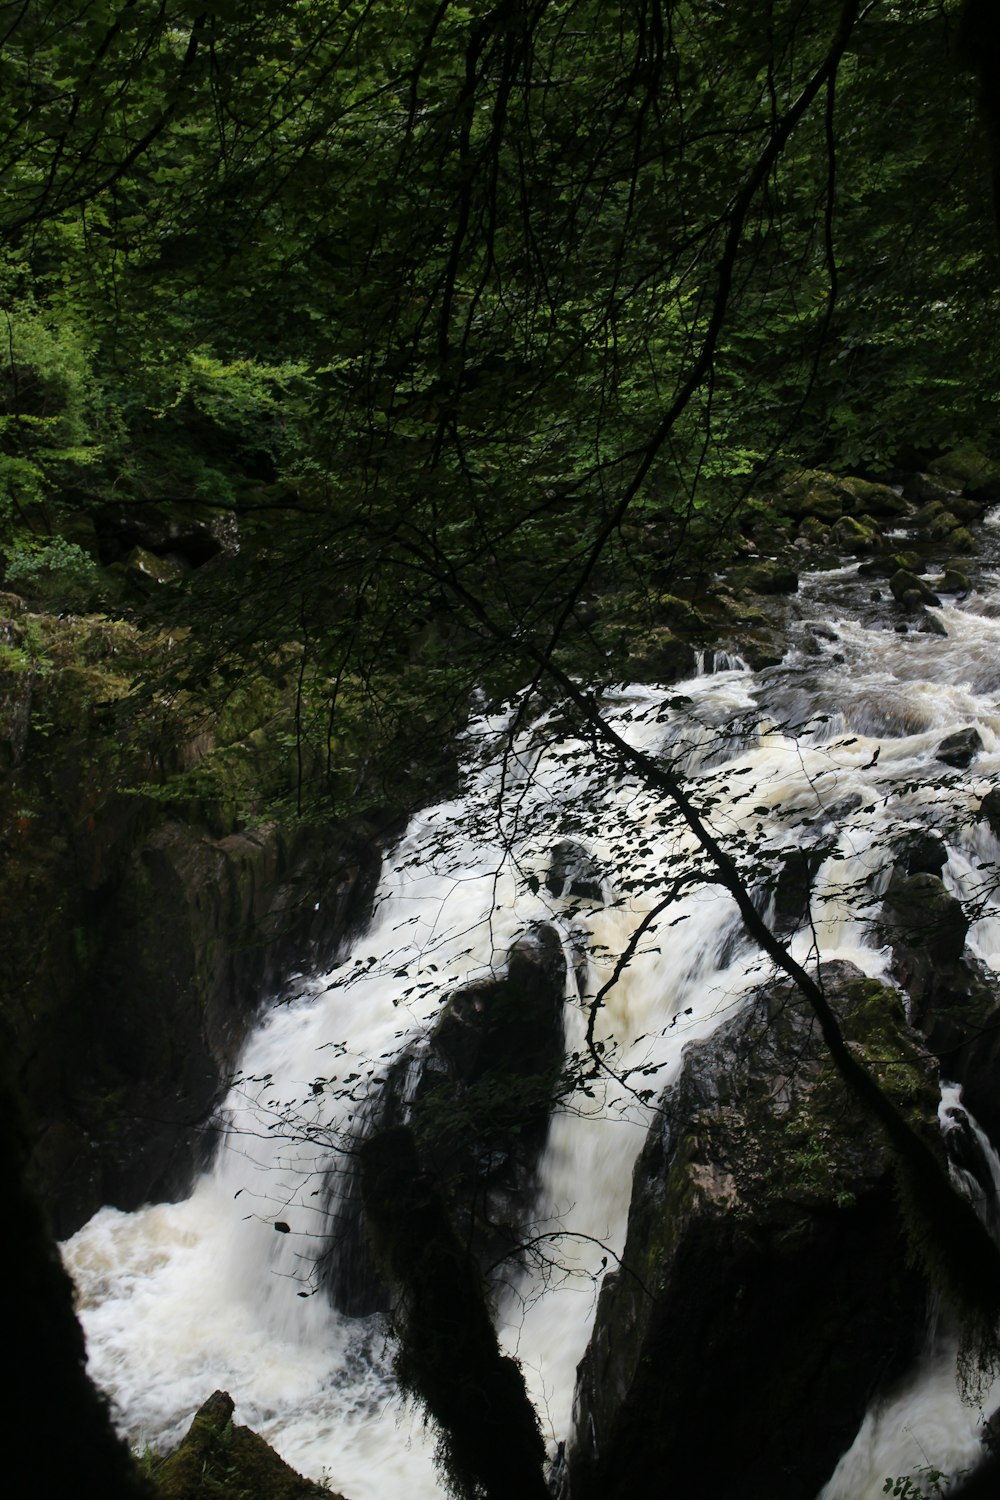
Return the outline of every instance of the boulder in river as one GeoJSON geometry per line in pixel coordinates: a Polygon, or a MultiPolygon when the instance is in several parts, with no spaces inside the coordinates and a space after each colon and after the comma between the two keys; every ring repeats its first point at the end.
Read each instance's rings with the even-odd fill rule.
{"type": "MultiPolygon", "coordinates": [[[[633,1500],[655,1472],[669,1475],[672,1490],[704,1500],[731,1494],[743,1500],[797,1500],[816,1494],[854,1434],[875,1387],[897,1374],[912,1354],[921,1322],[922,1290],[905,1262],[887,1149],[843,1089],[810,1012],[790,986],[776,984],[705,1042],[688,1047],[678,1081],[666,1090],[636,1169],[626,1246],[620,1268],[603,1283],[593,1335],[578,1377],[576,1438],[567,1458],[561,1494],[571,1500],[633,1500]]],[[[850,1038],[906,1112],[933,1119],[938,1099],[935,1063],[907,1032],[898,995],[845,963],[823,966],[823,985],[850,1038]]]]}
{"type": "Polygon", "coordinates": [[[945,737],[939,744],[935,752],[935,759],[946,765],[961,769],[966,769],[983,748],[983,741],[978,731],[970,726],[945,737]]]}

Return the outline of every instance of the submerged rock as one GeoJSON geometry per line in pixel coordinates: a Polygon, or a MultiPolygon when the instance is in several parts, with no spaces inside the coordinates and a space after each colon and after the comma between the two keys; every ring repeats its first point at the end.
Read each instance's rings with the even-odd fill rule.
{"type": "MultiPolygon", "coordinates": [[[[851,1440],[874,1389],[901,1369],[913,1352],[923,1293],[905,1263],[887,1152],[833,1072],[813,1017],[789,986],[762,995],[707,1041],[687,1048],[680,1077],[666,1092],[637,1168],[622,1268],[604,1282],[591,1343],[578,1374],[576,1437],[567,1459],[563,1494],[574,1500],[628,1500],[645,1489],[652,1473],[669,1474],[676,1492],[704,1500],[730,1494],[744,1500],[801,1500],[816,1493],[851,1440]]],[[[824,965],[823,985],[850,1038],[906,1113],[932,1119],[938,1102],[933,1060],[908,1036],[898,995],[845,963],[824,965]]]]}

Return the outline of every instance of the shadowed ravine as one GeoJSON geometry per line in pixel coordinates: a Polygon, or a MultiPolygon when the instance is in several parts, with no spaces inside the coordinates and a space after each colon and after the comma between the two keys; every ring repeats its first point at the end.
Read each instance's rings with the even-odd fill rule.
{"type": "MultiPolygon", "coordinates": [[[[454,1064],[437,1028],[443,1006],[461,1018],[523,937],[562,947],[564,1053],[571,1064],[548,1128],[508,1175],[490,1178],[491,1210],[526,1248],[495,1271],[494,1286],[502,1344],[519,1358],[552,1456],[571,1437],[575,1372],[587,1348],[600,1283],[625,1252],[632,1174],[664,1090],[678,1078],[683,1050],[733,1019],[769,973],[676,812],[559,715],[515,709],[470,724],[461,795],[419,814],[385,862],[370,928],[350,956],[291,1004],[270,1009],[248,1046],[228,1102],[217,1160],[186,1201],[127,1215],[103,1209],[65,1248],[80,1291],[93,1375],[113,1395],[123,1425],[137,1442],[170,1440],[215,1386],[233,1392],[241,1420],[261,1431],[292,1464],[357,1500],[404,1490],[416,1500],[441,1493],[418,1418],[399,1414],[378,1312],[350,1318],[330,1305],[325,1274],[347,1244],[353,1155],[373,1119],[420,1116],[429,1056],[442,1078],[454,1064]],[[599,1007],[594,1033],[604,1065],[595,1072],[584,1045],[592,1003],[632,942],[635,951],[599,1007]]],[[[845,960],[871,978],[893,980],[893,950],[876,922],[903,842],[930,834],[944,846],[943,883],[975,909],[966,950],[993,970],[1000,962],[1000,914],[989,884],[999,845],[979,810],[1000,769],[1000,591],[986,550],[974,592],[929,611],[934,633],[891,629],[853,566],[803,579],[785,662],[756,674],[737,665],[669,687],[624,687],[606,700],[607,717],[630,745],[669,759],[799,963],[845,960]],[[967,760],[943,743],[973,729],[967,760]]],[[[952,1354],[940,1338],[928,1376],[909,1389],[883,1437],[823,1494],[830,1500],[865,1500],[881,1493],[885,1477],[914,1473],[929,1461],[960,1469],[978,1454],[980,1414],[955,1396],[952,1354]]]]}

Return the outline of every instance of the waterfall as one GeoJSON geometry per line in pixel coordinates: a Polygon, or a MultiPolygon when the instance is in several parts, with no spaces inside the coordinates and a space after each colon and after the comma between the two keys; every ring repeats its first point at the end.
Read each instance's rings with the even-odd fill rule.
{"type": "MultiPolygon", "coordinates": [[[[552,1453],[570,1430],[575,1369],[585,1349],[601,1278],[623,1250],[632,1168],[650,1121],[649,1103],[676,1076],[685,1044],[708,1036],[768,972],[675,811],[563,718],[517,705],[473,719],[465,737],[462,792],[419,814],[386,860],[369,930],[333,971],[313,978],[291,1003],[271,1006],[249,1043],[223,1112],[218,1156],[186,1201],[124,1214],[105,1208],[64,1247],[78,1290],[94,1378],[110,1393],[119,1423],[137,1445],[176,1441],[199,1403],[218,1386],[235,1396],[238,1420],[259,1429],[293,1465],[359,1500],[403,1489],[416,1500],[440,1496],[429,1435],[396,1398],[380,1318],[339,1315],[322,1289],[339,1199],[350,1192],[350,1152],[380,1091],[402,1057],[415,1072],[445,996],[502,972],[512,943],[543,921],[557,930],[567,957],[566,1054],[582,1056],[590,1008],[632,942],[636,950],[597,1012],[595,1040],[611,1068],[559,1104],[538,1167],[538,1198],[523,1230],[527,1251],[496,1283],[500,1338],[520,1360],[552,1453]],[[577,848],[582,865],[553,878],[555,849],[577,848]]],[[[984,858],[998,858],[972,815],[1000,769],[1000,622],[983,596],[935,611],[948,635],[898,635],[850,609],[857,569],[847,568],[804,582],[791,653],[781,666],[755,675],[734,657],[702,662],[702,674],[669,688],[623,686],[606,695],[605,712],[621,736],[684,772],[691,792],[802,963],[846,957],[874,977],[885,977],[889,959],[871,926],[901,835],[930,826],[947,845],[946,882],[960,895],[977,888],[984,858]],[[984,748],[972,771],[949,773],[932,759],[941,736],[967,724],[978,727],[984,748]],[[803,868],[814,876],[808,908],[800,900],[803,868]]],[[[915,1442],[943,1467],[965,1463],[968,1444],[945,1397],[922,1384],[915,1442]]],[[[1000,911],[987,900],[969,938],[986,961],[1000,968],[1000,911]]],[[[911,1471],[894,1455],[880,1478],[911,1471]]]]}
{"type": "MultiPolygon", "coordinates": [[[[852,1446],[841,1460],[818,1500],[872,1500],[885,1493],[885,1481],[910,1476],[914,1485],[927,1482],[927,1494],[946,1493],[949,1476],[957,1480],[972,1470],[982,1457],[983,1422],[997,1403],[999,1381],[995,1380],[973,1400],[964,1400],[959,1375],[959,1336],[937,1304],[929,1317],[924,1351],[916,1369],[896,1389],[875,1399],[852,1446]]],[[[939,1117],[954,1186],[971,1202],[996,1239],[1000,1233],[1000,1157],[983,1130],[964,1107],[958,1085],[942,1083],[939,1117]]]]}

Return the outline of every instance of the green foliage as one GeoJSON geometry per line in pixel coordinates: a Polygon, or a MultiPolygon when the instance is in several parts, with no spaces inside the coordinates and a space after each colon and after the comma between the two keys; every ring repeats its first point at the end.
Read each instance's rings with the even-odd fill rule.
{"type": "Polygon", "coordinates": [[[42,603],[53,601],[65,607],[85,608],[94,602],[100,591],[99,571],[94,561],[79,545],[59,536],[44,541],[22,534],[22,538],[0,554],[4,560],[4,581],[10,588],[38,599],[42,603]]]}
{"type": "MultiPolygon", "coordinates": [[[[543,643],[563,605],[567,569],[583,568],[625,492],[663,526],[684,529],[701,506],[728,506],[760,469],[791,452],[826,461],[877,462],[901,442],[943,443],[986,422],[996,351],[987,333],[996,305],[982,190],[972,175],[970,90],[943,68],[953,24],[947,5],[870,6],[811,107],[798,119],[736,222],[733,205],[833,48],[842,13],[828,1],[771,7],[766,27],[750,5],[605,8],[592,0],[543,0],[488,10],[451,3],[359,12],[317,1],[238,8],[111,7],[95,1],[24,13],[0,52],[9,91],[3,171],[24,366],[53,391],[62,378],[62,466],[99,456],[104,469],[74,482],[138,499],[198,500],[263,519],[271,548],[292,563],[272,498],[251,488],[286,478],[296,507],[310,507],[311,570],[335,571],[344,548],[365,591],[375,569],[405,631],[407,593],[422,576],[424,600],[455,575],[509,635],[543,643]],[[662,432],[665,410],[690,378],[694,387],[662,432]],[[482,569],[502,573],[483,599],[482,569]]],[[[9,452],[8,489],[23,503],[51,493],[60,478],[49,458],[23,443],[9,452]]],[[[612,566],[633,566],[608,533],[604,556],[612,566]]]]}
{"type": "Polygon", "coordinates": [[[948,1475],[929,1464],[920,1468],[915,1475],[886,1478],[883,1488],[883,1494],[895,1496],[899,1500],[929,1500],[929,1497],[937,1497],[946,1495],[952,1487],[967,1471],[963,1470],[957,1475],[948,1475]]]}

